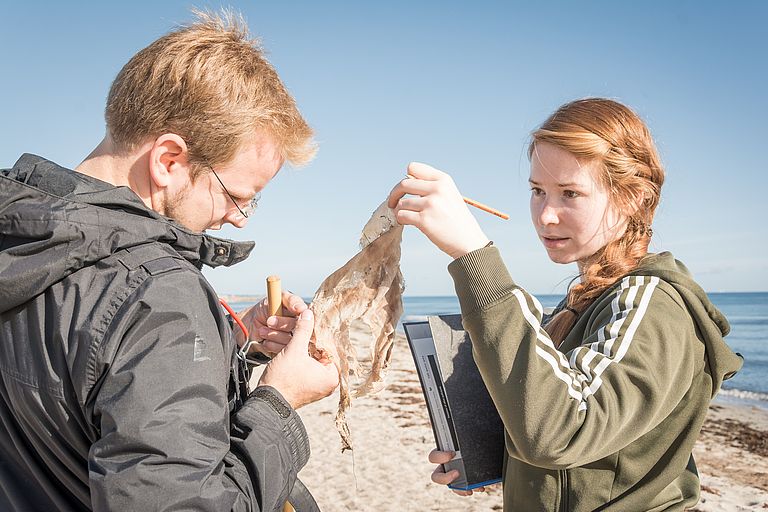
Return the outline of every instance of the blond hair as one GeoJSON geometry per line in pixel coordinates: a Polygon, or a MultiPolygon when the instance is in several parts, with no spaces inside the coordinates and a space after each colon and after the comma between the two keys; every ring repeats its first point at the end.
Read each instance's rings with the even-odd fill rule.
{"type": "Polygon", "coordinates": [[[198,20],[163,36],[136,54],[119,72],[110,89],[105,112],[107,129],[118,150],[130,151],[147,140],[168,132],[179,134],[187,143],[191,162],[199,165],[205,163],[215,166],[229,162],[244,143],[258,132],[265,132],[277,146],[282,157],[293,165],[300,165],[310,161],[316,151],[311,129],[298,111],[295,102],[266,58],[258,41],[250,39],[246,25],[241,16],[228,11],[217,14],[195,11],[198,20]]]}
{"type": "Polygon", "coordinates": [[[572,154],[582,163],[591,163],[597,171],[597,178],[610,192],[610,202],[627,220],[627,227],[622,236],[600,249],[582,271],[581,282],[571,287],[567,297],[567,306],[547,324],[546,328],[554,341],[561,343],[573,326],[578,314],[586,309],[604,291],[637,266],[647,253],[652,233],[651,225],[659,202],[664,173],[654,142],[646,125],[635,112],[618,102],[602,98],[587,98],[565,104],[555,112],[533,133],[528,152],[531,158],[537,143],[550,143],[572,154]]]}

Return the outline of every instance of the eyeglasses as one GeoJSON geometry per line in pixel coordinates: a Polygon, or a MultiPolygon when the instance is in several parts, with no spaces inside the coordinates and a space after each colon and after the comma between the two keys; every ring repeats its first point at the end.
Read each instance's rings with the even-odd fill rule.
{"type": "Polygon", "coordinates": [[[205,164],[207,166],[216,178],[227,195],[236,207],[238,211],[244,218],[248,218],[254,212],[257,207],[258,200],[260,199],[260,193],[257,193],[245,206],[241,207],[226,187],[212,166],[205,164]]]}

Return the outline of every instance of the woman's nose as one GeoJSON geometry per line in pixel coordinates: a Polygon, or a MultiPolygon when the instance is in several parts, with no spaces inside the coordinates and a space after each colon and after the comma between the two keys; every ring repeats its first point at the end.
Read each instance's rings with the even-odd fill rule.
{"type": "Polygon", "coordinates": [[[555,224],[559,223],[559,218],[557,208],[552,205],[547,201],[543,203],[540,212],[539,217],[539,221],[541,225],[548,225],[555,224]]]}

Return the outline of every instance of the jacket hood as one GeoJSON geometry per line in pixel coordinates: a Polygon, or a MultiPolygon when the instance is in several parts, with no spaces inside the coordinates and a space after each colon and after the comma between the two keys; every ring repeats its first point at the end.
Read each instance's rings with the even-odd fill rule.
{"type": "Polygon", "coordinates": [[[673,286],[680,295],[697,326],[700,339],[705,343],[707,363],[713,380],[712,398],[717,393],[723,381],[733,377],[743,364],[742,356],[733,352],[723,339],[730,332],[730,325],[725,317],[710,300],[705,292],[693,279],[691,274],[683,263],[675,259],[671,253],[667,252],[647,255],[638,268],[629,274],[656,276],[673,286]]]}
{"type": "Polygon", "coordinates": [[[0,170],[0,313],[20,305],[78,269],[91,265],[121,250],[154,241],[168,244],[184,258],[197,266],[228,266],[246,259],[254,246],[254,242],[237,242],[192,231],[146,207],[139,197],[127,187],[117,187],[58,165],[35,155],[24,154],[11,169],[0,170]]]}

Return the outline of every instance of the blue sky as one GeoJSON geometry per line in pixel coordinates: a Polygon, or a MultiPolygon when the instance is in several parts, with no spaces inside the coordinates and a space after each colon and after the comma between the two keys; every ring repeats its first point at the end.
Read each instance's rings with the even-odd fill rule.
{"type": "MultiPolygon", "coordinates": [[[[10,167],[22,152],[35,153],[74,168],[103,137],[103,104],[112,78],[132,55],[177,24],[191,19],[190,8],[230,6],[242,11],[317,134],[320,148],[316,161],[302,169],[285,168],[263,193],[258,212],[244,230],[224,229],[222,236],[258,241],[251,259],[232,268],[205,271],[219,293],[262,294],[266,275],[280,274],[286,287],[305,296],[312,295],[322,279],[355,254],[360,229],[412,160],[427,162],[451,173],[463,194],[509,212],[513,219],[506,222],[478,211],[475,216],[500,249],[514,278],[533,293],[561,293],[576,267],[550,263],[529,222],[526,145],[530,131],[561,103],[584,96],[607,96],[629,104],[649,123],[668,173],[651,249],[669,250],[686,263],[706,291],[768,291],[767,205],[768,167],[764,154],[768,135],[768,44],[764,36],[768,15],[767,2],[399,2],[244,2],[227,4],[198,2],[6,2],[0,11],[4,23],[0,36],[0,167],[10,167]]],[[[454,288],[445,268],[449,260],[413,229],[405,230],[402,265],[409,295],[451,295],[454,288]]]]}

